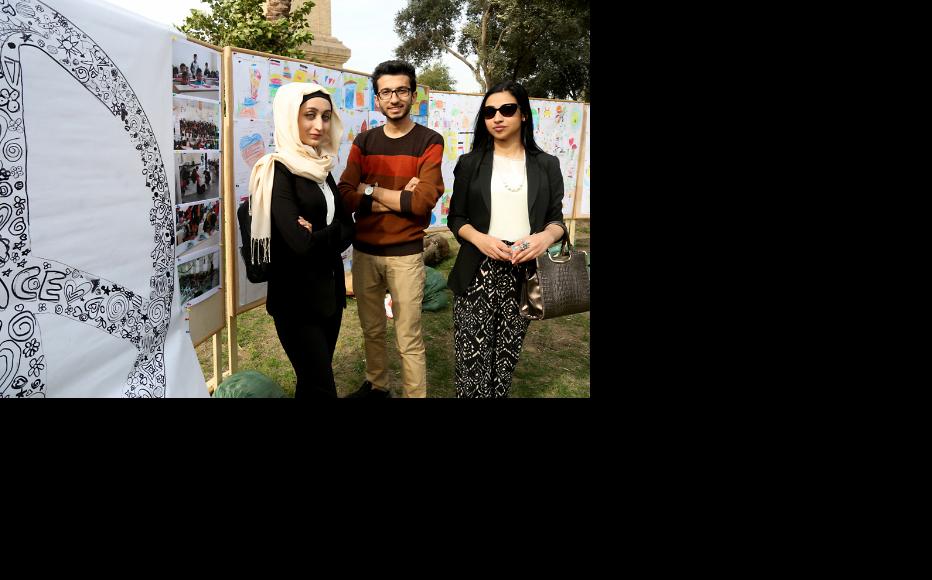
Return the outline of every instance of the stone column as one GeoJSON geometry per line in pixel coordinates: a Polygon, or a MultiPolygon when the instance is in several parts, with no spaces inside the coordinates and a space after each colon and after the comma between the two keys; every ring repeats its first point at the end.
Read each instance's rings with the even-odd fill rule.
{"type": "MultiPolygon", "coordinates": [[[[325,66],[342,68],[351,56],[351,50],[338,39],[331,35],[331,0],[312,0],[315,5],[307,17],[310,29],[315,37],[312,43],[301,47],[305,52],[305,58],[325,66]]],[[[304,4],[305,0],[292,0],[292,11],[304,4]]]]}

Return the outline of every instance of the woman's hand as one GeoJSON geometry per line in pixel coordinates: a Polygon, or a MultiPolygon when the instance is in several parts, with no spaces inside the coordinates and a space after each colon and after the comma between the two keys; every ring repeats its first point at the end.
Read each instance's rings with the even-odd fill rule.
{"type": "Polygon", "coordinates": [[[551,244],[552,236],[545,231],[528,236],[522,240],[517,240],[511,248],[511,254],[509,258],[512,264],[516,264],[526,262],[534,259],[546,252],[551,244]]]}
{"type": "Polygon", "coordinates": [[[303,217],[299,216],[297,221],[298,221],[299,226],[306,228],[309,232],[312,232],[312,226],[310,222],[306,221],[303,217]]]}
{"type": "Polygon", "coordinates": [[[509,248],[503,241],[491,236],[477,232],[478,234],[477,238],[473,243],[483,254],[495,260],[508,261],[512,259],[511,252],[509,248]]]}

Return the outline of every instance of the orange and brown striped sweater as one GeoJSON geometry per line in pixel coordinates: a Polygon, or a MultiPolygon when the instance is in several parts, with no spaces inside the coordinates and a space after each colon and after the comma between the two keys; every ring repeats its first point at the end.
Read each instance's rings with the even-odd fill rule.
{"type": "Polygon", "coordinates": [[[402,256],[423,252],[424,229],[429,227],[431,212],[444,190],[441,168],[443,149],[443,137],[435,131],[416,123],[413,129],[403,136],[395,139],[387,137],[382,126],[361,133],[355,138],[343,173],[338,184],[346,212],[355,212],[356,225],[354,248],[369,254],[384,256],[402,256]],[[361,182],[392,190],[402,190],[400,201],[402,212],[371,212],[372,198],[358,193],[357,188],[361,182]],[[402,191],[412,177],[418,177],[420,181],[413,191],[402,191]]]}

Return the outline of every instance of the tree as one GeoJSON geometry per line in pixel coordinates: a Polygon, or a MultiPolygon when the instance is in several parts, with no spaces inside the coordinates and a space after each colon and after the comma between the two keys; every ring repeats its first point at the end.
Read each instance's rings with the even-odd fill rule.
{"type": "Polygon", "coordinates": [[[524,83],[532,96],[589,100],[590,88],[590,11],[589,0],[408,0],[408,5],[395,16],[396,31],[403,42],[395,50],[397,56],[420,66],[447,52],[464,62],[471,70],[484,91],[497,82],[509,79],[524,83]],[[468,59],[475,54],[475,62],[468,59]]]}
{"type": "MultiPolygon", "coordinates": [[[[309,0],[292,13],[281,12],[281,7],[285,2],[274,2],[279,11],[275,13],[271,2],[269,8],[270,18],[266,18],[263,12],[264,0],[200,0],[209,6],[210,14],[194,8],[178,29],[190,36],[220,46],[227,45],[296,58],[304,58],[306,53],[299,47],[314,40],[306,18],[314,4],[309,0]],[[270,17],[288,14],[275,20],[270,17]]],[[[287,1],[289,11],[291,3],[287,1]]]]}
{"type": "Polygon", "coordinates": [[[452,76],[448,67],[440,61],[437,61],[422,70],[417,76],[418,83],[426,85],[435,90],[448,91],[454,91],[456,81],[452,76]]]}

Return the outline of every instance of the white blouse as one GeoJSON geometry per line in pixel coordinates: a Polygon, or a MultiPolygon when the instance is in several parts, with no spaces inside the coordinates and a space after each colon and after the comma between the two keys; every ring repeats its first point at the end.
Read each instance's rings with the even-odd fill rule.
{"type": "Polygon", "coordinates": [[[488,235],[512,242],[518,241],[531,233],[530,228],[528,208],[528,194],[525,158],[513,159],[495,155],[493,159],[493,167],[491,181],[491,215],[488,235]]]}
{"type": "Polygon", "coordinates": [[[335,212],[335,203],[333,194],[325,178],[324,183],[318,183],[319,186],[324,195],[327,206],[327,213],[326,222],[328,226],[332,223],[335,212]]]}

